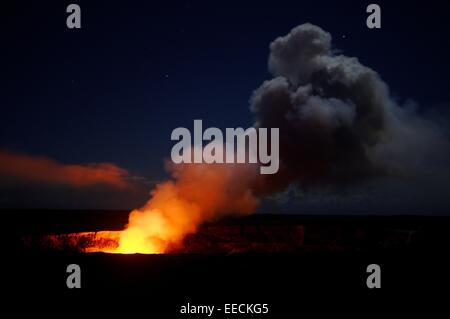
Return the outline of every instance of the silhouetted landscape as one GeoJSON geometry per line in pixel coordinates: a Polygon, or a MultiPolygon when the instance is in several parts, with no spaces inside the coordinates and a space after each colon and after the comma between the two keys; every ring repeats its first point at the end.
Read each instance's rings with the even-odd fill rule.
{"type": "Polygon", "coordinates": [[[199,300],[203,303],[228,300],[270,300],[274,314],[290,313],[297,304],[293,300],[300,296],[305,300],[338,293],[337,300],[351,296],[367,296],[370,292],[365,283],[367,265],[376,262],[383,268],[383,291],[385,295],[407,294],[413,296],[422,289],[435,293],[437,287],[449,282],[441,275],[449,265],[447,253],[450,242],[446,232],[450,224],[450,217],[390,216],[319,216],[255,215],[246,218],[225,220],[204,225],[199,231],[186,237],[182,246],[162,255],[86,253],[77,252],[73,245],[56,249],[43,239],[48,234],[66,234],[82,231],[118,230],[127,222],[128,211],[3,211],[1,216],[6,225],[3,256],[14,263],[2,263],[8,274],[6,281],[12,291],[33,290],[47,291],[49,296],[66,296],[72,293],[66,286],[66,266],[71,263],[78,263],[83,271],[83,294],[103,298],[110,295],[139,296],[158,297],[161,302],[152,307],[162,310],[169,304],[171,311],[177,311],[177,305],[188,300],[199,300]]]}

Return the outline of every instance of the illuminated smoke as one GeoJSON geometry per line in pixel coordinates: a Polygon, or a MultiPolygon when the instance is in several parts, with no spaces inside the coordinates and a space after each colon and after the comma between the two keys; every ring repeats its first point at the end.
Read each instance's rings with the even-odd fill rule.
{"type": "Polygon", "coordinates": [[[180,244],[185,235],[196,231],[202,223],[215,220],[230,214],[250,214],[257,208],[259,196],[280,191],[294,183],[301,185],[326,183],[330,184],[349,183],[354,181],[392,174],[404,174],[415,170],[425,157],[442,142],[439,130],[430,122],[396,103],[390,96],[388,87],[376,72],[360,63],[358,59],[335,54],[331,44],[331,35],[320,28],[310,24],[304,24],[295,28],[288,34],[273,41],[270,46],[269,69],[274,77],[261,85],[254,93],[251,99],[251,109],[255,115],[255,127],[280,128],[280,171],[273,175],[260,175],[258,165],[234,164],[186,164],[169,166],[173,178],[160,184],[152,191],[150,200],[143,207],[132,212],[125,230],[120,233],[119,246],[112,252],[125,253],[163,253],[171,245],[180,244]]]}

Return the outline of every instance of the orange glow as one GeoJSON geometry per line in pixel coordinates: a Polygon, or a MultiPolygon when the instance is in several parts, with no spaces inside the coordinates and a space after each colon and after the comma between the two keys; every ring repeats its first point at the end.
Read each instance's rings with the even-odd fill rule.
{"type": "Polygon", "coordinates": [[[110,163],[102,163],[79,165],[81,164],[62,164],[48,158],[32,156],[14,153],[8,151],[0,150],[0,177],[10,180],[55,185],[66,185],[74,187],[86,187],[101,184],[121,189],[128,188],[131,186],[127,179],[129,173],[124,169],[110,163]]]}
{"type": "Polygon", "coordinates": [[[151,198],[142,208],[134,210],[130,213],[128,223],[124,230],[116,232],[97,232],[90,236],[90,244],[80,250],[86,252],[98,252],[131,254],[131,253],[154,254],[163,253],[167,251],[169,247],[180,245],[187,234],[194,233],[203,222],[216,220],[227,215],[239,214],[244,215],[252,213],[256,208],[258,204],[249,187],[252,179],[255,175],[257,166],[221,164],[185,164],[172,167],[173,179],[160,184],[151,192],[151,198]]]}

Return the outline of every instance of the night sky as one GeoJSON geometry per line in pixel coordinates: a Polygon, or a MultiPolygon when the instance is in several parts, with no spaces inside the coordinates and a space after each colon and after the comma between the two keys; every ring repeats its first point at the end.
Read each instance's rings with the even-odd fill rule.
{"type": "MultiPolygon", "coordinates": [[[[159,3],[147,1],[78,1],[43,1],[35,2],[13,1],[2,4],[1,23],[2,40],[0,82],[0,150],[48,158],[63,164],[112,163],[129,171],[131,176],[140,183],[139,189],[127,190],[82,189],[66,185],[61,187],[12,182],[0,176],[0,207],[27,208],[131,208],[142,205],[152,184],[165,178],[164,159],[169,157],[173,142],[169,139],[173,129],[181,126],[191,128],[195,119],[202,119],[206,127],[250,127],[254,122],[249,108],[249,99],[252,93],[265,80],[270,78],[267,66],[270,42],[302,23],[312,22],[332,34],[334,47],[345,55],[357,57],[364,64],[377,71],[390,88],[392,96],[401,103],[413,100],[419,114],[431,118],[444,128],[448,129],[450,56],[450,3],[446,1],[376,1],[382,8],[382,30],[371,30],[366,27],[366,6],[371,2],[341,1],[260,1],[256,2],[206,1],[166,1],[159,3]],[[66,26],[66,6],[73,2],[81,6],[83,28],[70,30],[66,26]]],[[[389,178],[342,189],[301,190],[273,197],[260,209],[264,212],[349,213],[450,213],[449,186],[446,177],[425,188],[423,180],[394,181],[389,178]]],[[[444,176],[449,173],[450,167],[444,163],[444,176]]]]}

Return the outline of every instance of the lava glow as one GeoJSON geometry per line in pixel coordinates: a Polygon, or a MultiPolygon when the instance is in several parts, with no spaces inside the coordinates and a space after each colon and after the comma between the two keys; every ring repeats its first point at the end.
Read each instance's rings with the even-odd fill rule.
{"type": "Polygon", "coordinates": [[[97,252],[131,254],[135,253],[150,254],[166,253],[170,248],[175,248],[182,244],[183,239],[187,234],[194,233],[202,223],[215,220],[227,215],[236,214],[244,215],[252,213],[258,204],[257,200],[253,195],[249,186],[258,167],[242,165],[238,166],[228,165],[189,164],[175,166],[171,170],[174,179],[158,184],[151,193],[151,198],[142,208],[134,210],[130,213],[128,223],[123,231],[106,231],[60,235],[54,235],[48,238],[54,247],[65,245],[83,252],[97,252]]]}

